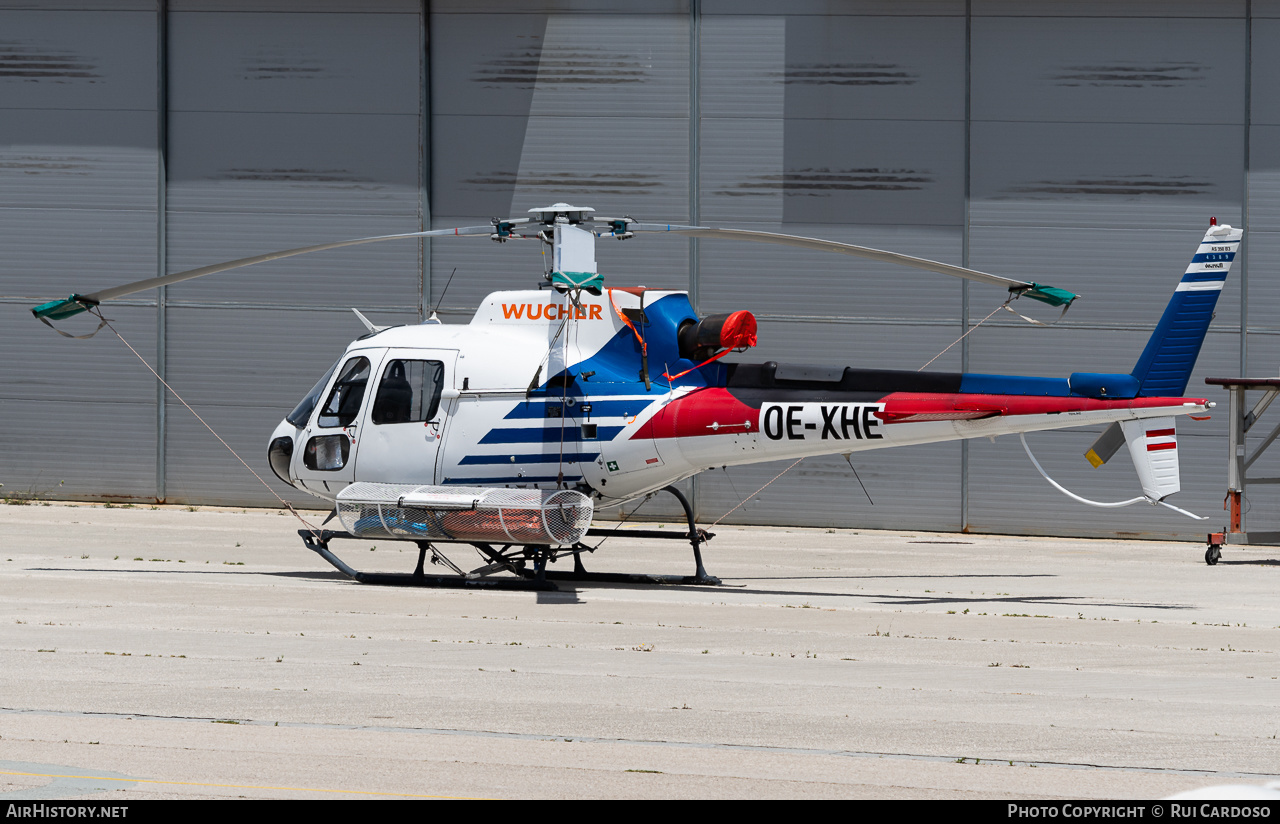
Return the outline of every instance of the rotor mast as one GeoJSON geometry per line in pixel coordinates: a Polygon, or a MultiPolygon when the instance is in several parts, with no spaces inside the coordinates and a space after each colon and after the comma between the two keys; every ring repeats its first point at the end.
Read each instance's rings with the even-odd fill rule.
{"type": "Polygon", "coordinates": [[[547,277],[553,285],[561,288],[599,290],[603,283],[595,256],[595,233],[592,228],[594,208],[576,207],[564,202],[558,202],[550,206],[530,209],[531,221],[545,226],[538,236],[553,246],[553,268],[547,277]]]}

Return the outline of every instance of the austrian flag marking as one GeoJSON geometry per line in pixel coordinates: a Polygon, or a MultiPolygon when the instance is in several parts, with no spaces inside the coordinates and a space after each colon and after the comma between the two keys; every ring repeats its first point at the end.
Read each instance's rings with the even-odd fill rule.
{"type": "Polygon", "coordinates": [[[1152,430],[1147,432],[1147,451],[1159,451],[1176,449],[1175,429],[1171,428],[1152,430]]]}

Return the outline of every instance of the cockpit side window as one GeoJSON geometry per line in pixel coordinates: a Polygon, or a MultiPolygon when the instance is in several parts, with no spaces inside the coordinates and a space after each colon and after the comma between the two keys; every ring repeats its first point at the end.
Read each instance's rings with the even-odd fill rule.
{"type": "Polygon", "coordinates": [[[286,418],[289,423],[298,428],[304,428],[307,424],[313,411],[319,400],[321,394],[341,362],[339,358],[326,372],[312,388],[302,400],[286,418]]]}
{"type": "Polygon", "coordinates": [[[370,376],[370,361],[364,357],[355,357],[346,362],[318,417],[318,426],[328,428],[349,426],[358,416],[370,376]]]}
{"type": "Polygon", "coordinates": [[[373,424],[387,424],[431,421],[438,411],[443,386],[444,366],[440,361],[393,359],[387,363],[380,381],[371,416],[373,424]]]}

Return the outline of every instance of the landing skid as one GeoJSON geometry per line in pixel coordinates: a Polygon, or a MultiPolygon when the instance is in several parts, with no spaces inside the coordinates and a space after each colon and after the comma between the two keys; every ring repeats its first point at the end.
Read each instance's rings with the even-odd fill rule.
{"type": "Polygon", "coordinates": [[[420,550],[417,569],[412,573],[381,573],[363,572],[356,570],[337,557],[329,548],[329,542],[336,538],[358,540],[348,533],[323,530],[318,535],[308,530],[298,530],[307,548],[317,553],[340,572],[358,583],[385,586],[409,586],[445,588],[556,591],[557,587],[543,576],[541,580],[534,578],[493,578],[463,575],[426,575],[424,569],[424,562],[428,553],[432,553],[433,561],[441,557],[429,542],[416,542],[420,550]]]}
{"type": "Polygon", "coordinates": [[[547,591],[558,591],[555,581],[586,583],[611,583],[649,585],[721,585],[721,580],[705,573],[699,545],[710,540],[715,534],[696,528],[690,503],[677,488],[665,487],[683,504],[690,531],[684,534],[662,530],[628,530],[623,534],[611,529],[588,529],[588,537],[607,537],[621,534],[629,538],[643,538],[689,540],[694,553],[696,572],[691,576],[588,572],[582,564],[582,554],[593,552],[595,548],[581,543],[559,548],[530,545],[503,545],[471,543],[490,563],[465,573],[431,542],[415,540],[420,552],[414,573],[369,573],[356,570],[337,557],[328,547],[332,539],[362,540],[346,532],[323,530],[318,533],[305,529],[297,531],[307,548],[317,553],[344,575],[360,583],[373,585],[547,591]],[[454,575],[427,575],[424,564],[429,556],[433,565],[442,564],[454,570],[454,575]],[[574,571],[548,570],[547,565],[567,556],[573,556],[574,571]],[[499,572],[512,573],[515,577],[490,577],[499,572]]]}

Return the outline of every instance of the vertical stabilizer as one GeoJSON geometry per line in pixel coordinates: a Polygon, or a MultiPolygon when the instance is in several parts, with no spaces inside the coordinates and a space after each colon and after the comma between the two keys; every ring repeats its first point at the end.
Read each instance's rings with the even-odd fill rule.
{"type": "Polygon", "coordinates": [[[1145,495],[1150,501],[1159,501],[1180,490],[1180,476],[1174,417],[1164,417],[1120,422],[1145,495]]]}
{"type": "Polygon", "coordinates": [[[1241,242],[1243,231],[1227,225],[1211,225],[1206,233],[1132,374],[1139,382],[1138,396],[1147,397],[1178,397],[1184,393],[1213,315],[1213,311],[1241,242]]]}

